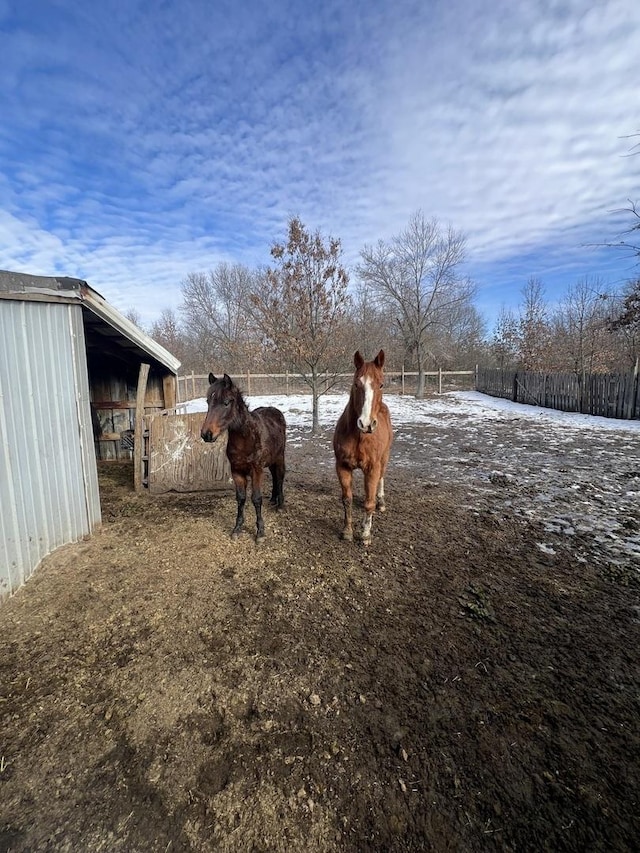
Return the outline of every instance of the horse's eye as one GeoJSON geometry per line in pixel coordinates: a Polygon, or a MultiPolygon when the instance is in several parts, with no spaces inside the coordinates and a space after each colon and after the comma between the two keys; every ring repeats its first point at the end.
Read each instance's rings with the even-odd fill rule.
{"type": "Polygon", "coordinates": [[[227,407],[230,405],[231,401],[232,400],[226,399],[228,400],[224,400],[224,406],[227,407]]]}

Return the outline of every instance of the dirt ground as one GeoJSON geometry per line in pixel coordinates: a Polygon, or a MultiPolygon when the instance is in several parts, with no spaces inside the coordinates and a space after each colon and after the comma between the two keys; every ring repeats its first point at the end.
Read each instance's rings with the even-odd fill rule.
{"type": "Polygon", "coordinates": [[[248,531],[235,543],[229,537],[235,516],[234,492],[227,483],[211,493],[152,497],[133,493],[131,466],[112,462],[100,466],[104,528],[90,540],[65,547],[47,558],[27,585],[0,609],[0,851],[7,851],[389,851],[631,851],[640,846],[640,591],[636,569],[589,559],[588,541],[568,539],[516,514],[495,483],[496,497],[486,509],[470,507],[463,484],[413,478],[410,464],[391,465],[386,483],[387,513],[375,517],[371,548],[339,541],[342,511],[332,465],[328,430],[317,441],[289,448],[285,511],[266,510],[267,541],[258,549],[252,540],[253,507],[247,503],[248,531]]]}

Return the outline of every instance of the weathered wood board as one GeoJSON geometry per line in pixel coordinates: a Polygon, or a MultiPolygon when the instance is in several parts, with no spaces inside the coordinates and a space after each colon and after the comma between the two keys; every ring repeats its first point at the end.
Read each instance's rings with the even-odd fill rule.
{"type": "Polygon", "coordinates": [[[155,415],[149,419],[149,439],[148,488],[150,493],[205,491],[216,487],[231,477],[226,452],[226,432],[214,443],[205,443],[199,435],[203,419],[203,413],[155,415]]]}

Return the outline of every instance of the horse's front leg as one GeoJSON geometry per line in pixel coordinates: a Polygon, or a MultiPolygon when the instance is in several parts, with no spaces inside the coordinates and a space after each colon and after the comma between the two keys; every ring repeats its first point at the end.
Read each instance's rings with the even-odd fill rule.
{"type": "Polygon", "coordinates": [[[353,541],[352,515],[353,489],[352,491],[353,474],[352,470],[337,463],[336,469],[342,493],[342,500],[344,511],[344,525],[342,533],[342,539],[346,541],[353,541]]]}
{"type": "MultiPolygon", "coordinates": [[[[374,468],[364,471],[364,506],[365,514],[362,529],[362,540],[364,545],[369,545],[371,541],[371,535],[373,515],[376,506],[377,498],[379,501],[379,485],[381,481],[380,470],[378,466],[374,468]]],[[[384,487],[382,487],[382,500],[384,505],[384,487]]]]}
{"type": "Polygon", "coordinates": [[[257,544],[263,540],[265,535],[264,522],[262,516],[262,496],[261,487],[263,471],[261,468],[252,470],[252,502],[254,506],[256,514],[256,535],[255,540],[257,544]]]}
{"type": "Polygon", "coordinates": [[[384,478],[382,475],[379,480],[376,495],[376,509],[383,513],[386,509],[384,487],[384,478]]]}
{"type": "Polygon", "coordinates": [[[246,500],[247,477],[241,474],[232,472],[232,478],[235,484],[236,490],[237,512],[236,522],[231,534],[231,539],[237,539],[241,532],[244,524],[244,511],[246,500]]]}

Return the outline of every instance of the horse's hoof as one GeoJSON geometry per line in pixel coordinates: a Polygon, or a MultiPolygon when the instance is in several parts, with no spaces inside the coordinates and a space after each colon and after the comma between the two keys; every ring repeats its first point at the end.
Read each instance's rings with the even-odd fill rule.
{"type": "Polygon", "coordinates": [[[344,530],[341,535],[342,540],[350,542],[353,541],[353,532],[350,530],[344,530]]]}
{"type": "Polygon", "coordinates": [[[237,530],[233,530],[230,538],[234,541],[238,539],[240,535],[240,531],[237,530]]]}
{"type": "Polygon", "coordinates": [[[379,512],[383,513],[384,512],[386,511],[386,507],[384,504],[380,504],[377,508],[379,512]]]}
{"type": "Polygon", "coordinates": [[[371,538],[363,538],[362,541],[363,546],[366,548],[371,544],[371,538]]]}
{"type": "Polygon", "coordinates": [[[256,536],[255,541],[255,545],[259,546],[263,545],[265,541],[265,537],[266,536],[262,535],[260,536],[256,536]]]}

